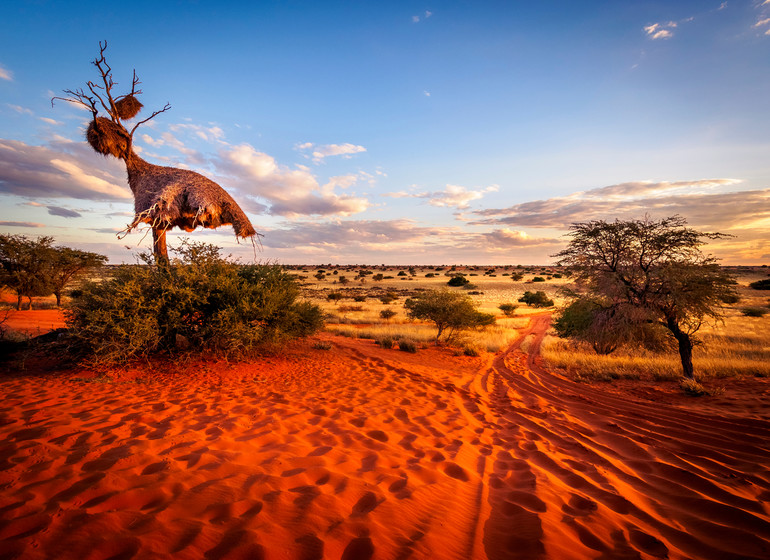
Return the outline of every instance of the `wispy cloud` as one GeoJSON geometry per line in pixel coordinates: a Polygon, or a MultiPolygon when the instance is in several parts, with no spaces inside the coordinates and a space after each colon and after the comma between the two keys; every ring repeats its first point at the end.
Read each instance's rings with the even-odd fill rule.
{"type": "Polygon", "coordinates": [[[83,216],[78,212],[73,210],[58,206],[52,206],[48,205],[47,208],[49,214],[54,216],[58,216],[68,218],[78,218],[83,216]]]}
{"type": "Polygon", "coordinates": [[[8,70],[2,66],[0,66],[0,79],[6,80],[9,81],[13,81],[13,77],[12,72],[8,70]]]}
{"type": "Polygon", "coordinates": [[[427,10],[421,15],[415,15],[411,18],[413,23],[419,23],[422,19],[426,19],[430,18],[433,14],[433,12],[427,10]]]}
{"type": "Polygon", "coordinates": [[[27,108],[18,105],[7,103],[6,105],[11,109],[17,113],[21,114],[34,115],[33,111],[27,108]]]}
{"type": "Polygon", "coordinates": [[[498,191],[499,187],[495,185],[479,189],[469,189],[463,186],[448,184],[444,190],[439,191],[412,193],[404,191],[389,193],[382,195],[394,198],[416,198],[427,199],[429,205],[440,207],[455,207],[459,209],[464,209],[468,208],[470,202],[482,198],[486,193],[498,191]]]}
{"type": "Polygon", "coordinates": [[[339,144],[318,145],[308,142],[296,145],[296,149],[302,151],[312,150],[312,153],[305,157],[311,157],[315,163],[321,163],[326,157],[337,156],[341,156],[347,159],[351,158],[354,154],[366,152],[366,147],[349,143],[339,144]]]}
{"type": "Polygon", "coordinates": [[[42,121],[48,124],[55,125],[62,125],[63,123],[54,119],[46,117],[38,117],[40,121],[42,121]]]}
{"type": "Polygon", "coordinates": [[[670,22],[656,23],[644,27],[643,29],[649,38],[654,40],[663,39],[667,39],[673,37],[673,30],[678,26],[677,22],[669,21],[670,22]]]}
{"type": "Polygon", "coordinates": [[[33,228],[38,228],[45,227],[45,225],[40,223],[28,222],[4,221],[0,221],[0,227],[10,227],[33,228]]]}
{"type": "Polygon", "coordinates": [[[637,218],[647,213],[657,217],[680,214],[696,226],[724,229],[770,227],[770,189],[746,191],[724,191],[724,187],[735,186],[740,181],[733,179],[708,179],[693,181],[665,182],[637,182],[618,184],[576,193],[566,196],[528,202],[501,209],[490,209],[474,211],[475,215],[485,218],[472,223],[476,225],[489,224],[523,227],[540,227],[566,229],[571,223],[597,219],[620,219],[637,218]]]}

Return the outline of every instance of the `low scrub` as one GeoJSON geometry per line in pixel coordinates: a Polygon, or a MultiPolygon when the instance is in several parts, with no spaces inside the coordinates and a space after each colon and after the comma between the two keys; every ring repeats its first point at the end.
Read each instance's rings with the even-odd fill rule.
{"type": "Polygon", "coordinates": [[[113,278],[98,284],[89,281],[74,293],[67,314],[67,322],[74,335],[77,347],[84,351],[91,362],[120,362],[135,358],[144,358],[158,352],[201,351],[231,358],[241,356],[252,350],[281,344],[289,339],[313,334],[323,326],[323,314],[318,306],[299,299],[299,288],[293,278],[278,265],[262,264],[242,266],[221,258],[217,247],[205,244],[185,243],[177,252],[179,257],[169,264],[152,265],[151,254],[139,255],[145,266],[124,266],[117,269],[113,278]]]}

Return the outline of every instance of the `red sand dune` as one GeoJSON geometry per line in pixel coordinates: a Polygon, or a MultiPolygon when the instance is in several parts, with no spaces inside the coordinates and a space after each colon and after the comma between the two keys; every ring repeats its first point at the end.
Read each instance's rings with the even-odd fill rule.
{"type": "MultiPolygon", "coordinates": [[[[388,559],[529,559],[770,558],[770,417],[767,380],[740,380],[721,398],[698,400],[676,395],[672,389],[575,384],[545,370],[536,358],[517,351],[517,342],[506,352],[490,358],[455,357],[445,349],[432,348],[413,354],[381,349],[370,342],[322,335],[334,344],[332,351],[313,350],[307,342],[297,344],[286,355],[246,364],[186,363],[109,372],[113,382],[79,378],[84,372],[9,372],[0,381],[0,558],[115,559],[145,558],[388,559]]],[[[548,317],[535,317],[531,326],[537,348],[548,324],[548,317]]]]}
{"type": "MultiPolygon", "coordinates": [[[[36,336],[58,328],[66,327],[63,312],[57,309],[37,310],[32,310],[23,310],[19,311],[13,310],[8,311],[8,316],[2,326],[7,329],[19,332],[27,335],[36,336]]],[[[5,311],[0,317],[1,320],[5,315],[5,311]]]]}

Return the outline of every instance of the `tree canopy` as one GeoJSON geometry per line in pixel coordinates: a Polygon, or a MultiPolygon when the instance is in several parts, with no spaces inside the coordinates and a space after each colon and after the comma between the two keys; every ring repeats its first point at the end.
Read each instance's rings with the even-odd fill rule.
{"type": "Polygon", "coordinates": [[[674,216],[657,220],[649,219],[607,222],[600,220],[571,224],[569,246],[556,255],[558,264],[566,267],[574,276],[579,287],[593,298],[601,298],[608,307],[628,317],[632,310],[636,322],[655,322],[665,327],[677,343],[685,377],[694,378],[692,360],[693,336],[705,322],[721,320],[723,302],[735,294],[735,280],[720,268],[715,257],[702,254],[700,247],[708,241],[725,236],[718,233],[704,233],[688,227],[685,218],[674,216]]]}
{"type": "Polygon", "coordinates": [[[450,340],[455,333],[464,329],[489,325],[495,322],[494,315],[483,313],[478,311],[475,304],[469,295],[444,288],[440,290],[431,290],[423,293],[417,298],[406,300],[405,305],[408,317],[432,321],[437,327],[436,343],[440,341],[442,334],[447,333],[446,339],[450,340]]]}

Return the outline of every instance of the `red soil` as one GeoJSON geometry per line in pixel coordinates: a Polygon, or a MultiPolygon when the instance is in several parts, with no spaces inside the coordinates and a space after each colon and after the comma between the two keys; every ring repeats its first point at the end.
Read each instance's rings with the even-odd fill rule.
{"type": "MultiPolygon", "coordinates": [[[[6,320],[2,326],[6,329],[19,332],[27,335],[36,336],[58,328],[66,327],[62,311],[56,309],[36,310],[21,310],[19,311],[13,310],[7,311],[8,315],[6,320]]],[[[4,317],[6,312],[4,310],[0,316],[0,320],[4,317]]]]}
{"type": "MultiPolygon", "coordinates": [[[[230,558],[304,559],[693,558],[770,558],[770,436],[769,383],[762,379],[742,381],[720,398],[694,399],[664,391],[577,384],[544,370],[534,351],[529,356],[516,350],[527,331],[508,351],[488,358],[454,357],[447,349],[431,348],[412,354],[378,348],[372,342],[321,335],[334,346],[331,351],[312,349],[308,342],[297,343],[286,355],[249,363],[170,363],[98,373],[42,371],[40,366],[0,377],[0,557],[29,559],[230,558]]],[[[530,331],[536,334],[535,352],[547,327],[549,317],[534,317],[530,331]]]]}

